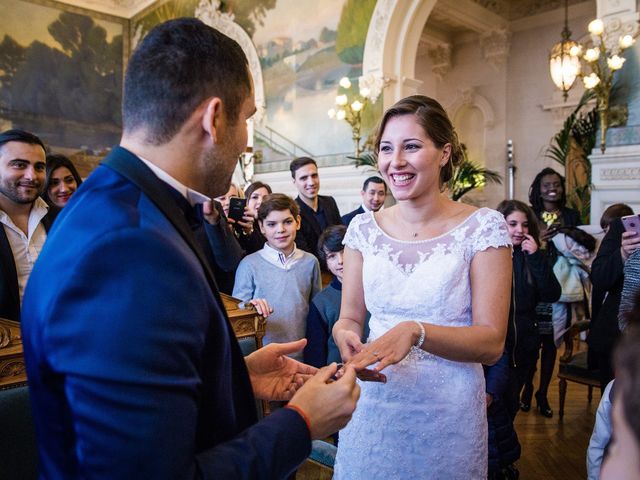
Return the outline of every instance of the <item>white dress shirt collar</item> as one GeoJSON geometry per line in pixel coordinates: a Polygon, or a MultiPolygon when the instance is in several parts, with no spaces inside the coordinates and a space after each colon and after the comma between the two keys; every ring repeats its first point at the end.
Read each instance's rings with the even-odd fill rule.
{"type": "Polygon", "coordinates": [[[261,256],[270,263],[282,269],[288,270],[304,256],[304,252],[296,247],[295,244],[292,252],[287,256],[279,250],[275,249],[266,242],[263,247],[259,252],[261,256]]]}
{"type": "Polygon", "coordinates": [[[201,204],[207,201],[211,201],[211,198],[192,189],[191,189],[180,182],[158,166],[139,156],[137,157],[146,164],[158,178],[176,190],[187,199],[187,200],[193,207],[197,204],[201,204]]]}
{"type": "Polygon", "coordinates": [[[22,302],[23,293],[29,276],[38,257],[44,245],[47,234],[44,227],[41,222],[43,218],[47,213],[49,208],[45,201],[38,197],[34,202],[29,213],[27,234],[17,227],[13,221],[6,212],[0,209],[0,223],[3,227],[12,252],[16,268],[20,301],[22,302]]]}
{"type": "MultiPolygon", "coordinates": [[[[361,206],[365,213],[371,211],[363,202],[361,205],[361,206]]],[[[384,209],[384,205],[382,205],[378,211],[380,211],[384,209]]]]}

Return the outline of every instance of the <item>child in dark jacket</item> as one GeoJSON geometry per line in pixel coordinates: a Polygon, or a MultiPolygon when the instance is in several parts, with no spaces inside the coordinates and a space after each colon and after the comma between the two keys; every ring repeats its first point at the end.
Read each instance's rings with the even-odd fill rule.
{"type": "MultiPolygon", "coordinates": [[[[333,279],[329,285],[312,298],[307,318],[306,331],[307,344],[304,350],[304,363],[320,368],[333,362],[342,363],[341,355],[332,337],[332,330],[339,317],[340,311],[342,291],[343,261],[343,241],[347,228],[343,225],[334,225],[327,228],[321,235],[318,242],[318,255],[323,267],[333,274],[333,279]]],[[[369,334],[368,323],[369,315],[367,314],[363,336],[364,342],[369,334]]]]}
{"type": "Polygon", "coordinates": [[[509,352],[511,365],[515,370],[515,379],[510,388],[511,393],[508,408],[512,418],[514,418],[519,406],[524,412],[530,409],[533,386],[531,382],[535,372],[540,342],[536,317],[536,305],[540,302],[555,302],[560,298],[561,288],[553,272],[552,267],[547,258],[539,248],[539,232],[536,217],[532,209],[522,202],[515,200],[507,200],[500,203],[497,208],[505,217],[513,245],[513,276],[512,299],[510,311],[510,321],[505,348],[509,352]],[[522,393],[522,401],[518,401],[522,393]]]}

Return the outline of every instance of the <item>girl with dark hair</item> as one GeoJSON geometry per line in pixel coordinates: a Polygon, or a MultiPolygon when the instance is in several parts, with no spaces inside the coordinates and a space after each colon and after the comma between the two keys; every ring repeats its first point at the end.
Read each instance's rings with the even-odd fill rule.
{"type": "Polygon", "coordinates": [[[249,255],[262,249],[266,240],[260,230],[258,222],[258,210],[264,198],[272,193],[271,187],[267,184],[258,181],[250,184],[246,189],[244,193],[246,200],[245,214],[254,218],[254,219],[247,229],[245,221],[242,226],[238,223],[233,225],[234,231],[239,242],[246,254],[249,255]]]}
{"type": "Polygon", "coordinates": [[[46,172],[45,187],[42,196],[45,201],[51,206],[55,206],[61,208],[65,206],[73,194],[81,184],[82,180],[76,168],[68,157],[60,154],[51,154],[46,156],[46,172]]]}
{"type": "Polygon", "coordinates": [[[252,183],[246,188],[245,193],[245,197],[247,200],[247,207],[252,215],[257,219],[257,213],[260,206],[264,197],[272,193],[273,193],[271,188],[269,185],[259,181],[257,181],[252,183]]]}
{"type": "Polygon", "coordinates": [[[532,209],[522,202],[515,200],[506,200],[497,205],[497,210],[504,215],[513,245],[513,285],[510,323],[505,348],[509,352],[516,367],[516,381],[514,394],[510,401],[509,410],[514,418],[518,408],[518,402],[521,393],[520,407],[527,412],[530,408],[533,389],[533,378],[536,368],[540,343],[536,306],[540,302],[556,302],[561,294],[561,287],[553,273],[552,265],[547,256],[540,250],[539,232],[537,219],[532,209]]]}
{"type": "Polygon", "coordinates": [[[482,364],[494,364],[503,354],[507,323],[511,277],[511,244],[503,216],[491,209],[475,207],[450,200],[443,190],[463,156],[453,125],[441,105],[433,99],[416,94],[399,101],[384,114],[375,144],[380,172],[398,203],[391,207],[358,215],[351,222],[345,236],[343,290],[340,317],[332,331],[342,358],[360,372],[374,363],[373,371],[386,373],[386,386],[376,382],[362,382],[358,407],[346,429],[341,430],[334,479],[446,478],[453,480],[486,480],[488,451],[485,388],[482,364]],[[367,310],[370,314],[368,343],[361,343],[367,310]]]}

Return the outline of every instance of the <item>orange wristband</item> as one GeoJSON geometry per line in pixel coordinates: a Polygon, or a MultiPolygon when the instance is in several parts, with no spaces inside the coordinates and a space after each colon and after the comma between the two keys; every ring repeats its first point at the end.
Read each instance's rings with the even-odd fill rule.
{"type": "Polygon", "coordinates": [[[311,431],[311,423],[308,416],[307,415],[301,408],[296,405],[287,404],[285,407],[291,409],[295,411],[302,417],[305,422],[310,433],[311,431]]]}

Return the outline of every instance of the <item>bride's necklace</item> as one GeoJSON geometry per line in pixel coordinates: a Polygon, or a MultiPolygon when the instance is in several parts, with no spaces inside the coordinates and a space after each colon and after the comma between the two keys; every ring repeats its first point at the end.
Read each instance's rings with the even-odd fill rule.
{"type": "Polygon", "coordinates": [[[400,218],[400,222],[404,227],[405,225],[410,234],[413,239],[416,239],[428,224],[432,223],[431,222],[427,222],[427,223],[421,225],[417,225],[410,223],[409,223],[405,220],[399,217],[400,218]]]}

